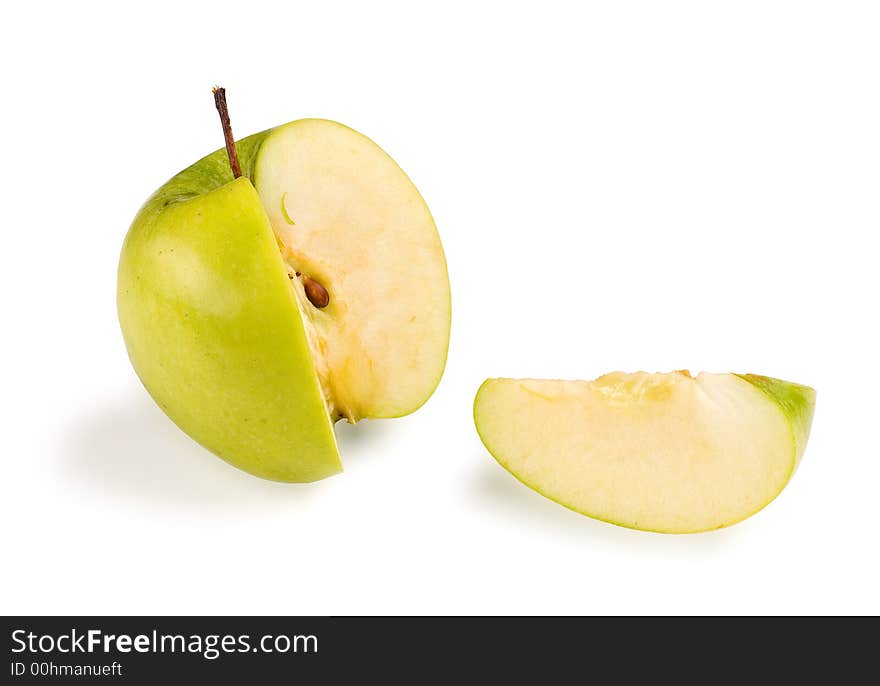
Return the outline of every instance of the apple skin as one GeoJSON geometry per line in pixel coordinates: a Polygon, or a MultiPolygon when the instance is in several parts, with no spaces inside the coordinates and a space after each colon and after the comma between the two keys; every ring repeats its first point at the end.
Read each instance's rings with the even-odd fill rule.
{"type": "Polygon", "coordinates": [[[131,363],[151,396],[175,423],[198,442],[238,468],[267,479],[292,482],[314,481],[342,471],[333,431],[324,403],[300,314],[271,225],[250,177],[257,151],[268,131],[237,142],[244,176],[233,180],[224,149],[209,155],[169,180],[142,206],[125,239],[119,263],[117,301],[119,319],[131,363]]]}
{"type": "Polygon", "coordinates": [[[753,374],[742,374],[738,376],[767,395],[777,406],[783,414],[792,431],[795,455],[794,462],[789,479],[793,475],[799,464],[804,452],[810,432],[816,401],[816,391],[811,387],[770,377],[753,374]]]}

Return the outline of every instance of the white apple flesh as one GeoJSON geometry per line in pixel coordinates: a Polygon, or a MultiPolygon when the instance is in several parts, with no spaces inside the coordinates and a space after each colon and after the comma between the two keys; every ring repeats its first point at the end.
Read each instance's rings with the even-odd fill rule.
{"type": "Polygon", "coordinates": [[[447,270],[440,240],[425,201],[397,164],[365,136],[334,122],[307,118],[276,129],[266,138],[255,166],[255,185],[291,270],[312,276],[329,292],[329,304],[319,309],[304,301],[300,307],[309,336],[316,350],[315,362],[333,411],[354,422],[363,417],[397,417],[413,411],[429,397],[444,371],[449,328],[449,292],[447,270]]]}

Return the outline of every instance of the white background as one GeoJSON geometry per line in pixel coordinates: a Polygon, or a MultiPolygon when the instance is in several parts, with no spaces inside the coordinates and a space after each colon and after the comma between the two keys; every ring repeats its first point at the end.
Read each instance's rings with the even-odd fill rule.
{"type": "Polygon", "coordinates": [[[0,607],[4,613],[878,613],[878,383],[878,233],[880,226],[880,12],[875,2],[382,3],[250,2],[233,3],[14,3],[0,23],[2,175],[2,547],[0,607]],[[454,321],[446,376],[431,401],[411,418],[339,428],[345,473],[311,486],[264,482],[229,467],[184,436],[152,403],[128,363],[115,314],[116,265],[123,236],[142,201],[172,174],[223,143],[209,88],[216,82],[228,89],[234,130],[239,137],[303,116],[335,118],[373,137],[405,168],[430,204],[445,245],[453,290],[454,321]],[[470,418],[473,395],[485,376],[592,378],[608,371],[678,369],[763,373],[812,385],[820,398],[804,463],[782,495],[762,512],[731,530],[677,537],[624,530],[579,516],[524,488],[497,465],[481,446],[470,418]]]}

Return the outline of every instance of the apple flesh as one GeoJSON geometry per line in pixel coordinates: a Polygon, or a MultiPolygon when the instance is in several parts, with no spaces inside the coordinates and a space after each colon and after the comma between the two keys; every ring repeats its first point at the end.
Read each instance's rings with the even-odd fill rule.
{"type": "Polygon", "coordinates": [[[299,298],[308,330],[318,351],[318,371],[333,409],[351,421],[364,417],[398,417],[412,412],[427,399],[440,380],[445,363],[450,324],[449,287],[445,259],[433,220],[421,196],[399,167],[369,139],[337,124],[315,119],[297,121],[270,134],[255,165],[256,188],[282,246],[289,268],[316,278],[330,292],[329,306],[319,309],[299,298]]]}
{"type": "Polygon", "coordinates": [[[475,397],[474,416],[478,433],[489,452],[520,481],[549,498],[582,514],[626,527],[669,533],[699,532],[729,526],[759,511],[779,494],[796,469],[807,442],[815,401],[815,392],[808,387],[757,375],[668,373],[660,374],[614,372],[590,382],[522,379],[488,379],[475,397]]]}
{"type": "Polygon", "coordinates": [[[241,140],[236,145],[244,176],[234,180],[223,148],[177,174],[147,200],[126,235],[119,264],[117,300],[120,323],[131,362],[147,390],[169,417],[193,438],[235,466],[261,477],[284,481],[314,481],[342,470],[333,429],[334,420],[401,416],[416,410],[433,393],[445,366],[450,324],[450,294],[444,254],[431,214],[412,182],[387,154],[366,137],[342,125],[324,120],[300,120],[241,140]]]}

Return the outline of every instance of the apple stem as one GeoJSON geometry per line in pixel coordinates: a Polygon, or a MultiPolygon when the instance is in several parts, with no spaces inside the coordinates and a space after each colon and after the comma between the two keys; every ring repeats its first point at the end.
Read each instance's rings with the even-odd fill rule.
{"type": "Polygon", "coordinates": [[[232,170],[234,178],[238,178],[242,176],[240,164],[231,127],[225,93],[225,88],[216,85],[212,90],[214,95],[215,105],[220,117],[224,136],[226,149],[230,166],[232,170]]]}

